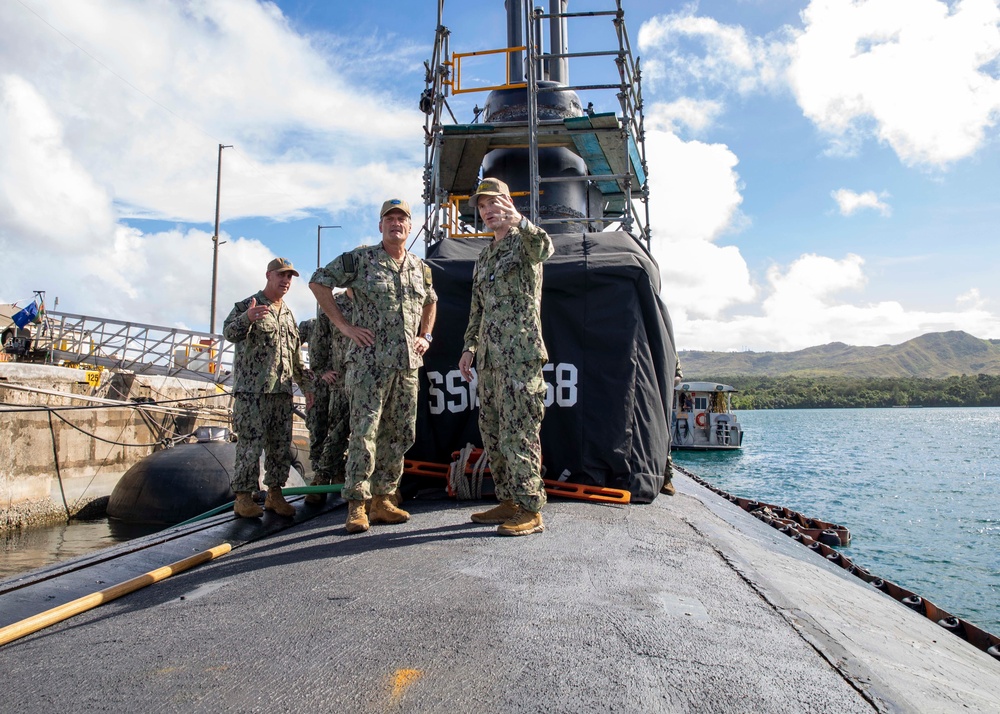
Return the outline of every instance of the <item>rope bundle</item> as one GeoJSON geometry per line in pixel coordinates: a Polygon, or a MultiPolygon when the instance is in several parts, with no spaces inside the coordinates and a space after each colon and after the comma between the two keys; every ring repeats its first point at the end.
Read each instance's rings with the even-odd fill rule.
{"type": "Polygon", "coordinates": [[[459,453],[458,458],[449,465],[449,485],[458,500],[479,500],[482,495],[482,485],[484,472],[488,466],[488,454],[484,449],[477,462],[473,465],[470,474],[466,475],[469,459],[475,447],[469,442],[459,453]]]}

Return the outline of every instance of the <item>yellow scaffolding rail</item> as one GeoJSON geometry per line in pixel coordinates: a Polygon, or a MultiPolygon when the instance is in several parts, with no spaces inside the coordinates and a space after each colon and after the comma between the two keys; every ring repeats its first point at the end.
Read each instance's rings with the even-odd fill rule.
{"type": "MultiPolygon", "coordinates": [[[[448,230],[448,235],[452,238],[464,238],[487,237],[494,235],[492,231],[480,232],[460,232],[460,228],[461,222],[459,218],[461,214],[461,204],[469,199],[470,195],[449,195],[448,200],[444,206],[446,217],[441,227],[448,230]]],[[[512,192],[511,197],[517,197],[530,195],[530,192],[512,192]]]]}
{"type": "Polygon", "coordinates": [[[461,88],[461,60],[466,57],[476,57],[488,55],[503,54],[508,56],[512,53],[527,50],[525,46],[514,47],[463,53],[452,53],[452,59],[444,62],[443,64],[453,69],[453,79],[444,79],[443,83],[450,86],[453,94],[520,88],[528,86],[525,82],[511,83],[509,62],[505,62],[506,68],[505,84],[492,86],[461,88]]]}

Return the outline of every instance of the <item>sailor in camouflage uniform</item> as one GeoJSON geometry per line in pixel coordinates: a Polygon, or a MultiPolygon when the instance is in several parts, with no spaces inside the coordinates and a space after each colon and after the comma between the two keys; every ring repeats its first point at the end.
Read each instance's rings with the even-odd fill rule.
{"type": "Polygon", "coordinates": [[[380,244],[348,251],[314,273],[309,284],[321,307],[336,327],[352,341],[347,350],[346,388],[350,407],[350,433],[345,483],[342,494],[348,502],[347,532],[354,533],[367,530],[370,523],[399,523],[408,520],[409,514],[396,506],[395,495],[402,475],[404,455],[415,440],[417,383],[417,371],[432,339],[437,297],[433,289],[430,269],[418,258],[407,251],[405,245],[412,226],[408,202],[392,198],[381,205],[379,228],[383,237],[380,244]],[[351,322],[342,313],[331,294],[333,286],[351,289],[354,310],[351,322]],[[371,497],[371,515],[365,513],[365,501],[371,497]]]}
{"type": "Polygon", "coordinates": [[[307,409],[312,406],[312,376],[303,366],[296,321],[290,309],[283,302],[293,277],[300,275],[286,258],[276,258],[268,264],[266,274],[267,283],[263,290],[236,304],[224,323],[223,336],[235,345],[233,372],[234,427],[237,434],[236,459],[231,485],[236,495],[234,510],[240,517],[260,517],[263,511],[252,500],[251,493],[256,490],[260,473],[259,460],[262,449],[265,455],[265,484],[268,488],[264,507],[283,516],[292,516],[296,510],[283,498],[282,487],[287,480],[291,462],[293,380],[307,395],[307,409]]]}
{"type": "Polygon", "coordinates": [[[548,357],[541,335],[540,313],[543,263],[554,251],[548,233],[530,223],[515,208],[507,184],[495,178],[484,178],[468,202],[494,234],[494,240],[480,253],[474,270],[470,316],[459,366],[464,379],[471,381],[473,359],[477,365],[480,431],[500,505],[471,517],[474,522],[499,524],[499,535],[525,535],[544,531],[541,510],[547,499],[541,476],[541,448],[539,434],[544,411],[545,384],[541,371],[548,357]]]}
{"type": "MultiPolygon", "coordinates": [[[[313,435],[310,454],[313,464],[314,475],[312,485],[343,484],[345,480],[346,456],[350,431],[348,398],[344,385],[346,370],[346,353],[350,340],[333,326],[326,314],[321,311],[315,320],[310,342],[310,364],[316,376],[316,404],[311,412],[316,415],[317,433],[313,435]],[[321,401],[319,385],[325,385],[325,393],[321,401]]],[[[334,299],[345,318],[350,319],[353,313],[352,303],[347,291],[340,291],[334,299]]],[[[306,496],[305,503],[320,504],[325,503],[326,494],[314,493],[306,496]]]]}
{"type": "MultiPolygon", "coordinates": [[[[310,368],[314,375],[314,403],[320,405],[324,404],[328,401],[329,393],[329,386],[326,375],[328,368],[323,362],[321,357],[322,349],[317,347],[314,341],[315,328],[317,323],[317,317],[297,323],[301,343],[308,346],[310,368]]],[[[309,457],[314,473],[318,466],[327,430],[327,410],[315,407],[307,412],[305,422],[310,435],[309,457]]]]}

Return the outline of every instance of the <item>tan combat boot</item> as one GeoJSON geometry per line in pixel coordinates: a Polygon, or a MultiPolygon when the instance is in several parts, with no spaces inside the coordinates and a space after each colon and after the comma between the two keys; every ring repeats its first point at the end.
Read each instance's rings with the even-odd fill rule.
{"type": "Polygon", "coordinates": [[[269,486],[264,505],[264,509],[273,511],[277,514],[284,517],[292,517],[295,513],[295,508],[285,500],[281,487],[275,486],[269,486]]]}
{"type": "Polygon", "coordinates": [[[236,494],[234,505],[234,512],[238,517],[247,518],[258,518],[263,515],[263,511],[253,500],[250,492],[241,492],[236,494]]]}
{"type": "Polygon", "coordinates": [[[472,514],[470,518],[474,522],[484,524],[502,524],[515,516],[518,509],[513,500],[505,500],[496,506],[486,511],[472,514]]]}
{"type": "Polygon", "coordinates": [[[387,495],[374,495],[371,504],[370,519],[372,524],[396,524],[408,521],[410,517],[409,513],[397,507],[394,503],[394,497],[392,493],[387,495]]]}
{"type": "Polygon", "coordinates": [[[519,536],[542,532],[544,529],[541,513],[528,511],[522,508],[518,508],[518,513],[498,527],[497,533],[501,535],[512,536],[519,536]]]}
{"type": "Polygon", "coordinates": [[[348,515],[346,523],[346,529],[348,533],[358,533],[367,531],[369,528],[369,521],[365,507],[365,501],[359,500],[353,500],[348,502],[348,515]]]}
{"type": "Polygon", "coordinates": [[[671,496],[675,495],[676,491],[675,487],[672,482],[672,479],[668,478],[664,483],[661,489],[661,493],[666,495],[671,496]]]}

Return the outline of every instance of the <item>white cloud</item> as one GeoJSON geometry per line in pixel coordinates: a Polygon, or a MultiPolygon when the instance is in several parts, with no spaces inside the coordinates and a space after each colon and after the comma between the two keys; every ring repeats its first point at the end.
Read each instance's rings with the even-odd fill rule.
{"type": "Polygon", "coordinates": [[[890,146],[905,164],[943,167],[971,155],[984,143],[987,129],[994,127],[1000,114],[1000,82],[987,70],[1000,56],[1000,8],[994,0],[961,0],[949,4],[938,0],[814,0],[803,13],[804,26],[790,50],[789,82],[805,115],[830,136],[842,152],[855,150],[858,142],[869,134],[890,146]]]}
{"type": "MultiPolygon", "coordinates": [[[[838,259],[808,253],[786,265],[773,265],[764,276],[753,276],[737,247],[715,245],[722,235],[737,235],[749,219],[741,213],[742,195],[735,154],[725,145],[683,141],[675,135],[681,129],[694,133],[713,129],[727,95],[769,92],[789,85],[804,114],[825,133],[832,154],[855,154],[866,139],[873,136],[891,147],[905,164],[942,167],[977,151],[1000,115],[997,69],[1000,64],[1000,7],[992,0],[960,0],[949,4],[932,0],[813,0],[803,14],[804,29],[783,28],[762,38],[697,14],[697,4],[650,20],[640,29],[639,40],[652,92],[673,93],[673,101],[652,103],[647,118],[655,254],[663,270],[663,295],[670,308],[680,349],[794,349],[834,341],[871,345],[902,341],[933,330],[962,329],[979,336],[1000,335],[1000,322],[974,288],[957,298],[955,310],[916,311],[894,301],[864,302],[867,277],[864,260],[855,254],[838,259]]],[[[889,193],[843,189],[830,193],[843,216],[869,209],[890,216],[889,193]]]]}
{"type": "MultiPolygon", "coordinates": [[[[672,133],[651,130],[647,135],[647,161],[656,170],[650,175],[653,254],[661,268],[662,295],[669,308],[679,349],[718,349],[791,350],[837,341],[858,345],[897,343],[931,331],[963,329],[977,336],[1000,335],[1000,322],[974,289],[959,297],[956,310],[914,311],[893,300],[867,304],[862,300],[868,281],[863,258],[852,253],[840,259],[813,254],[802,255],[787,266],[772,265],[760,286],[756,285],[738,247],[715,245],[719,237],[738,233],[747,221],[740,211],[742,196],[736,156],[724,145],[682,140],[672,133]]],[[[877,195],[848,192],[844,205],[889,210],[877,195]]]]}
{"type": "Polygon", "coordinates": [[[786,351],[835,342],[862,345],[897,344],[925,333],[948,330],[963,330],[973,335],[982,337],[1000,334],[1000,318],[989,311],[975,289],[957,298],[957,310],[933,311],[909,310],[896,301],[851,304],[844,301],[844,293],[861,293],[867,283],[863,258],[851,254],[841,260],[815,255],[803,255],[786,268],[775,266],[768,271],[766,294],[759,314],[743,314],[720,319],[687,319],[679,326],[674,322],[680,349],[786,351]]]}
{"type": "Polygon", "coordinates": [[[956,305],[965,310],[984,310],[987,306],[987,301],[982,298],[979,289],[973,288],[960,295],[956,299],[956,305]]]}
{"type": "Polygon", "coordinates": [[[653,88],[663,84],[679,87],[699,87],[714,86],[745,93],[776,87],[780,83],[786,45],[783,41],[752,37],[741,26],[725,25],[712,18],[696,16],[697,5],[689,5],[679,12],[654,17],[641,26],[638,35],[638,45],[644,57],[646,76],[653,88]],[[692,50],[692,45],[698,45],[698,52],[692,50]]]}
{"type": "Polygon", "coordinates": [[[785,27],[765,37],[754,37],[741,28],[696,15],[696,4],[675,13],[655,17],[641,26],[637,42],[645,57],[647,78],[652,89],[667,85],[674,92],[703,97],[709,91],[747,94],[790,87],[805,116],[828,136],[831,155],[855,155],[866,138],[873,137],[891,147],[905,165],[945,167],[976,152],[1000,117],[1000,5],[994,0],[812,0],[802,13],[803,29],[785,27]]]}
{"type": "Polygon", "coordinates": [[[654,169],[650,176],[652,199],[650,203],[653,253],[661,267],[663,294],[674,315],[716,316],[730,306],[751,300],[755,294],[746,264],[736,247],[715,245],[714,241],[724,234],[739,230],[746,221],[738,209],[742,201],[739,177],[735,170],[737,159],[726,146],[695,141],[685,142],[673,134],[660,131],[648,131],[646,139],[647,161],[654,169]]]}
{"type": "Polygon", "coordinates": [[[66,127],[64,140],[70,154],[91,173],[97,183],[107,187],[125,214],[200,222],[213,215],[218,142],[236,146],[224,154],[225,196],[222,219],[244,216],[295,217],[318,207],[341,208],[376,202],[372,197],[400,184],[397,173],[406,174],[408,187],[419,188],[423,118],[413,106],[397,106],[391,98],[350,84],[306,38],[293,32],[275,4],[218,0],[199,3],[125,3],[97,0],[86,3],[34,2],[38,17],[14,2],[0,8],[0,66],[28,82],[66,127]]]}
{"type": "MultiPolygon", "coordinates": [[[[47,288],[50,309],[58,295],[61,310],[134,321],[202,328],[208,325],[211,284],[211,238],[206,231],[189,227],[147,234],[121,222],[133,216],[210,224],[214,216],[218,142],[236,145],[223,153],[222,221],[248,216],[282,219],[322,211],[355,211],[380,202],[385,195],[419,195],[421,189],[423,116],[385,96],[351,85],[311,40],[292,31],[275,4],[245,1],[73,3],[37,0],[29,5],[0,2],[0,127],[5,143],[0,155],[0,245],[6,264],[25,267],[5,273],[0,300],[24,299],[36,288],[47,288]]],[[[261,288],[272,251],[253,237],[229,236],[223,231],[219,265],[217,328],[234,303],[261,288]]],[[[287,300],[299,316],[309,316],[315,306],[306,286],[296,281],[287,300]]],[[[397,69],[390,54],[381,54],[382,67],[397,69]]],[[[424,70],[412,68],[419,81],[424,70]]]]}
{"type": "Polygon", "coordinates": [[[35,251],[60,250],[79,242],[94,242],[113,231],[114,222],[107,190],[90,176],[64,145],[62,127],[44,100],[29,82],[18,76],[9,74],[0,77],[0,133],[4,138],[4,149],[0,154],[0,245],[29,237],[35,251]]]}
{"type": "Polygon", "coordinates": [[[892,212],[891,206],[880,199],[888,197],[887,193],[877,194],[873,191],[867,191],[860,194],[844,188],[830,192],[837,204],[839,211],[843,216],[850,216],[860,210],[867,209],[877,210],[882,215],[888,217],[892,212]]]}
{"type": "Polygon", "coordinates": [[[673,102],[657,102],[651,105],[645,114],[644,124],[647,129],[673,133],[677,133],[680,127],[684,127],[693,134],[698,135],[703,133],[713,125],[716,119],[723,112],[723,106],[720,102],[713,100],[698,100],[687,98],[682,98],[673,102]]]}

